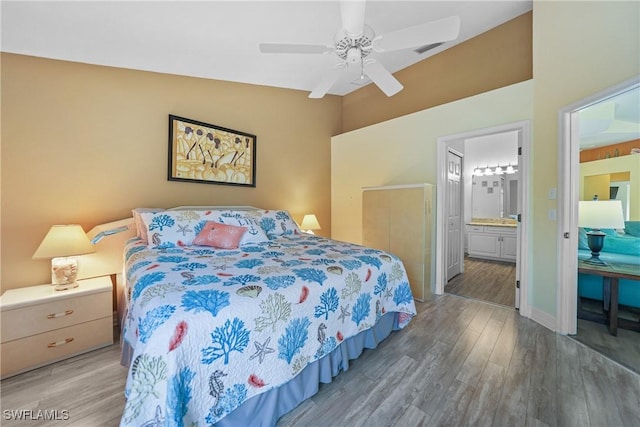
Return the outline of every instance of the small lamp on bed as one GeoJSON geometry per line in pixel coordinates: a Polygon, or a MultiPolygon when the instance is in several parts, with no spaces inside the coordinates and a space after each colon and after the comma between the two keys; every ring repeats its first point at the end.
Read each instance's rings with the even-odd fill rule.
{"type": "Polygon", "coordinates": [[[320,225],[315,214],[306,214],[303,219],[302,223],[300,225],[301,230],[309,234],[314,234],[312,230],[317,230],[321,229],[320,225]]]}
{"type": "Polygon", "coordinates": [[[95,252],[95,248],[91,243],[80,225],[72,224],[74,225],[53,225],[34,254],[32,259],[51,259],[52,283],[56,291],[70,289],[78,286],[77,279],[78,264],[76,256],[95,252]]]}
{"type": "Polygon", "coordinates": [[[591,231],[587,232],[587,241],[592,257],[585,262],[600,265],[605,265],[607,264],[598,257],[603,247],[605,234],[599,230],[604,228],[619,229],[625,227],[621,201],[617,200],[594,200],[592,201],[579,201],[579,210],[578,227],[584,227],[591,228],[591,231]]]}

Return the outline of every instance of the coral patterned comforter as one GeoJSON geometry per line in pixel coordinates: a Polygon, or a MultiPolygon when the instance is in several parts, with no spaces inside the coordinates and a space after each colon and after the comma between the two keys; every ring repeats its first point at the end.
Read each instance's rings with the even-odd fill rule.
{"type": "Polygon", "coordinates": [[[399,259],[385,252],[309,235],[292,235],[232,250],[195,246],[158,249],[150,248],[138,239],[131,240],[125,249],[126,274],[130,302],[122,338],[134,349],[125,392],[127,402],[121,422],[122,426],[161,425],[154,422],[170,425],[212,425],[251,397],[286,383],[307,365],[333,350],[343,341],[371,327],[385,312],[400,312],[400,326],[404,327],[416,312],[406,273],[399,259]]]}

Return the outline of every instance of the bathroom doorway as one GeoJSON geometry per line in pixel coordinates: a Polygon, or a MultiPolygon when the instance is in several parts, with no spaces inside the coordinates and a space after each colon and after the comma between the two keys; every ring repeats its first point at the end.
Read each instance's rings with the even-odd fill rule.
{"type": "Polygon", "coordinates": [[[439,138],[438,143],[438,155],[444,160],[451,149],[463,153],[461,205],[464,213],[458,224],[461,230],[460,258],[463,266],[460,274],[452,278],[447,277],[450,245],[447,237],[451,226],[448,211],[451,204],[446,178],[448,171],[444,168],[445,162],[438,162],[438,184],[443,191],[438,192],[437,215],[436,294],[447,292],[522,309],[524,300],[526,304],[526,280],[522,280],[525,270],[523,253],[526,246],[524,240],[526,224],[526,200],[527,184],[526,171],[529,136],[529,122],[526,121],[439,138]],[[483,145],[492,141],[499,147],[491,160],[478,154],[490,152],[483,145]],[[509,139],[513,144],[513,158],[505,156],[506,150],[501,147],[509,144],[509,139]],[[473,219],[485,220],[476,226],[472,226],[473,219]],[[475,191],[477,210],[474,206],[474,186],[481,190],[475,191]],[[493,301],[491,296],[501,296],[493,301]],[[508,167],[511,174],[505,174],[508,167]],[[472,251],[469,244],[470,236],[472,251]]]}

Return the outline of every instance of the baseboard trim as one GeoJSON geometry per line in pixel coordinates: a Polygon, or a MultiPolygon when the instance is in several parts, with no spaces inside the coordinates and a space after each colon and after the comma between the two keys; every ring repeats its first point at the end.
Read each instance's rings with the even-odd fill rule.
{"type": "Polygon", "coordinates": [[[556,331],[556,320],[555,316],[553,316],[534,307],[531,307],[531,319],[554,332],[556,331]]]}

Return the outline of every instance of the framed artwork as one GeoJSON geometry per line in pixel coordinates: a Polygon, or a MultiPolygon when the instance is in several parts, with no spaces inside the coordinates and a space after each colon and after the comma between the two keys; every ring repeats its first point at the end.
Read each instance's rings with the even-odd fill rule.
{"type": "Polygon", "coordinates": [[[255,187],[255,174],[256,136],[251,134],[172,115],[169,115],[168,180],[215,184],[255,187]]]}

